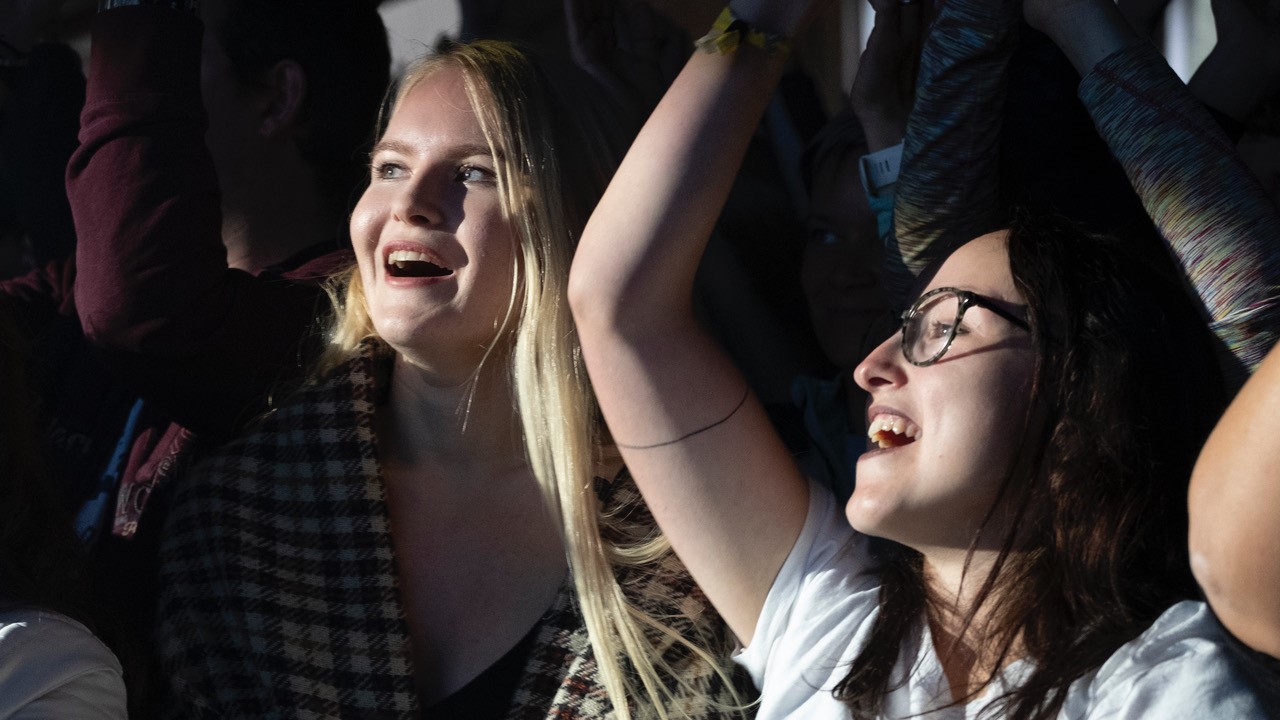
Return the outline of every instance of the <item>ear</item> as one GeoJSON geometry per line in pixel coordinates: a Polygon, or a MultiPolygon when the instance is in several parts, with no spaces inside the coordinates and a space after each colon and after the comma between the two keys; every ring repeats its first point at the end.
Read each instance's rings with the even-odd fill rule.
{"type": "Polygon", "coordinates": [[[279,139],[283,134],[296,132],[301,121],[302,108],[307,92],[306,74],[300,65],[292,59],[285,59],[278,62],[264,73],[261,78],[262,103],[259,130],[263,137],[269,139],[279,139]]]}

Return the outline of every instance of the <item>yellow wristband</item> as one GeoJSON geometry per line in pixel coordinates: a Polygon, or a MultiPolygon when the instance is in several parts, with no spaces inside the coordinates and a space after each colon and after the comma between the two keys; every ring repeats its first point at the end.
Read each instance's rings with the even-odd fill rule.
{"type": "Polygon", "coordinates": [[[789,52],[792,44],[791,40],[780,34],[769,33],[753,27],[745,21],[735,16],[727,5],[716,20],[708,34],[696,41],[695,46],[704,52],[723,55],[735,52],[743,40],[771,55],[784,54],[789,52]]]}

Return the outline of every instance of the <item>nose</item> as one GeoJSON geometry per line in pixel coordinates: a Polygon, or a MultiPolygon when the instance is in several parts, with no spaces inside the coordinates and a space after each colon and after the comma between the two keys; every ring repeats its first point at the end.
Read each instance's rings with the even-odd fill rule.
{"type": "Polygon", "coordinates": [[[393,202],[392,213],[395,220],[412,225],[435,227],[445,224],[446,215],[444,199],[445,188],[439,187],[440,183],[426,172],[400,184],[393,202]]]}
{"type": "Polygon", "coordinates": [[[892,386],[899,386],[906,382],[905,360],[901,351],[901,332],[892,335],[873,350],[854,370],[854,380],[863,390],[870,392],[892,386]]]}

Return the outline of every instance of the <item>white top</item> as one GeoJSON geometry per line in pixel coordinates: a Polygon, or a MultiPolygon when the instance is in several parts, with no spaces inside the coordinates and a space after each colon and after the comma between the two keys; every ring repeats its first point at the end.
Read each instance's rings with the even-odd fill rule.
{"type": "Polygon", "coordinates": [[[126,696],[121,667],[113,653],[83,625],[61,614],[30,608],[0,610],[0,720],[45,720],[56,718],[95,720],[126,720],[126,696]]]}
{"type": "MultiPolygon", "coordinates": [[[[848,720],[849,712],[830,694],[866,642],[878,610],[879,577],[868,570],[868,539],[850,528],[830,491],[811,482],[809,511],[804,528],[768,594],[752,642],[736,659],[749,671],[762,696],[757,719],[848,720]]],[[[1266,718],[1263,703],[1232,669],[1225,637],[1204,603],[1184,601],[1168,609],[1141,636],[1119,648],[1100,668],[1073,683],[1058,718],[1076,720],[1266,718]]],[[[983,695],[966,705],[917,715],[950,702],[950,689],[925,624],[903,644],[893,678],[901,679],[911,663],[916,669],[906,684],[887,695],[884,718],[924,717],[928,720],[975,720],[987,703],[1018,683],[1031,669],[1029,661],[1013,662],[983,695]]]]}

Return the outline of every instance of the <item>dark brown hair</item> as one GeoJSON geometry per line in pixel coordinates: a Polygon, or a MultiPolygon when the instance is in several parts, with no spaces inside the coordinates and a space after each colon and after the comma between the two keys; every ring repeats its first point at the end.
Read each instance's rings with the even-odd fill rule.
{"type": "MultiPolygon", "coordinates": [[[[993,619],[983,630],[982,646],[997,649],[996,669],[1018,654],[1035,663],[1027,680],[985,708],[988,715],[1021,720],[1056,718],[1072,682],[1101,665],[1119,646],[1139,635],[1170,605],[1199,595],[1188,564],[1186,496],[1190,472],[1201,445],[1226,402],[1213,338],[1198,305],[1168,255],[1145,251],[1114,238],[1091,235],[1056,217],[1019,213],[1010,227],[1008,246],[1011,276],[1026,302],[1037,358],[1031,410],[1018,453],[996,501],[1017,511],[992,572],[964,621],[967,633],[980,607],[993,619]]],[[[868,642],[835,692],[858,719],[879,716],[903,640],[926,616],[931,603],[919,553],[890,541],[878,540],[872,546],[883,571],[880,610],[868,642]]]]}

